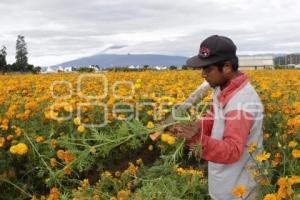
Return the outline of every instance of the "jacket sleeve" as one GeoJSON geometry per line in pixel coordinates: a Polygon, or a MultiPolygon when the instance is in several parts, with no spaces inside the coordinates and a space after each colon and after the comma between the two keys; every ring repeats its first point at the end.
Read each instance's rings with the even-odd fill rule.
{"type": "Polygon", "coordinates": [[[224,164],[231,164],[238,161],[241,157],[244,151],[248,136],[253,123],[253,117],[250,113],[240,110],[235,110],[229,112],[225,115],[224,126],[223,140],[219,140],[212,138],[204,133],[201,135],[198,134],[191,139],[188,143],[189,146],[191,146],[197,142],[201,142],[202,151],[202,155],[204,159],[215,163],[224,164]]]}

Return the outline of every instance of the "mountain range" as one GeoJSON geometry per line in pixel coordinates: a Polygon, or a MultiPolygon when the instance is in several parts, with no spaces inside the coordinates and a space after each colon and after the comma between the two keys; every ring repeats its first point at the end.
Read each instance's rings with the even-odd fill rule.
{"type": "MultiPolygon", "coordinates": [[[[80,67],[84,67],[92,65],[102,68],[123,67],[133,65],[137,65],[144,66],[142,65],[158,66],[156,65],[163,66],[173,66],[171,65],[180,66],[185,65],[186,61],[189,57],[181,56],[162,55],[156,54],[122,54],[124,55],[116,54],[98,54],[90,56],[76,59],[52,66],[54,69],[60,66],[64,68],[67,67],[73,67],[77,68],[80,67]]],[[[276,59],[283,58],[290,56],[297,56],[297,62],[299,58],[300,60],[299,54],[276,54],[266,54],[244,55],[238,55],[243,57],[252,56],[272,56],[276,63],[276,59]]]]}
{"type": "Polygon", "coordinates": [[[77,59],[66,62],[59,64],[53,66],[55,67],[59,66],[64,67],[68,67],[72,66],[79,67],[93,65],[97,65],[101,68],[108,68],[116,66],[119,67],[127,66],[132,65],[141,65],[139,66],[147,65],[154,66],[158,65],[163,66],[170,66],[174,65],[177,66],[181,66],[185,64],[188,58],[183,56],[157,55],[159,54],[128,54],[124,55],[112,54],[99,54],[91,56],[77,59]]]}

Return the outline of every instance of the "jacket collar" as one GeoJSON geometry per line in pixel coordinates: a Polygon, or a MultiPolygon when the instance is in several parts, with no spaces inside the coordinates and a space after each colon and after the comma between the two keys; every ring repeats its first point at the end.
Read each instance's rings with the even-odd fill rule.
{"type": "Polygon", "coordinates": [[[228,102],[231,98],[235,94],[243,88],[248,82],[248,78],[244,73],[240,72],[239,73],[234,79],[230,80],[227,84],[223,89],[224,90],[220,90],[220,92],[217,97],[218,99],[219,104],[221,108],[225,108],[224,107],[228,102]]]}

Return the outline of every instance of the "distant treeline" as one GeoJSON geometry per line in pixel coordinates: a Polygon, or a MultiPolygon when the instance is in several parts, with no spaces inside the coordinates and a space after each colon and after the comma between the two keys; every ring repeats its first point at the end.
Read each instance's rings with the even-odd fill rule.
{"type": "Polygon", "coordinates": [[[16,43],[16,57],[15,55],[16,60],[15,63],[11,64],[7,64],[6,59],[7,53],[7,49],[4,45],[0,51],[0,72],[4,73],[11,72],[28,72],[39,73],[41,69],[40,67],[35,67],[34,65],[28,64],[28,59],[27,54],[28,56],[27,46],[24,36],[18,35],[16,43]]]}

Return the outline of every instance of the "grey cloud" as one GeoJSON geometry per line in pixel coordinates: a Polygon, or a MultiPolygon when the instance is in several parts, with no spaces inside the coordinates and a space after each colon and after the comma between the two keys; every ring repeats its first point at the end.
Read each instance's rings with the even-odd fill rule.
{"type": "Polygon", "coordinates": [[[274,0],[270,2],[258,0],[228,0],[224,1],[214,0],[204,0],[200,1],[194,0],[187,1],[181,0],[168,0],[164,1],[156,0],[149,1],[129,0],[115,0],[111,1],[97,0],[84,1],[80,0],[53,0],[49,1],[29,0],[18,1],[14,0],[0,0],[0,13],[6,13],[0,20],[1,25],[0,36],[0,45],[7,45],[11,58],[14,53],[15,40],[18,34],[25,35],[29,50],[31,56],[68,55],[93,54],[101,52],[122,53],[155,53],[190,56],[197,53],[200,42],[206,37],[213,34],[227,35],[233,39],[237,45],[239,52],[258,52],[267,51],[271,52],[278,51],[287,52],[300,51],[300,39],[298,26],[300,19],[298,10],[300,3],[296,0],[274,0]]]}

